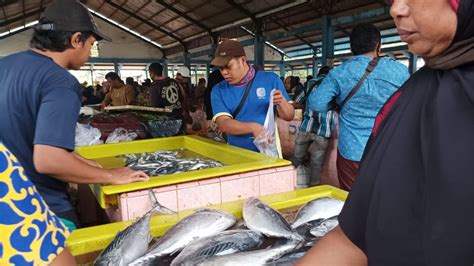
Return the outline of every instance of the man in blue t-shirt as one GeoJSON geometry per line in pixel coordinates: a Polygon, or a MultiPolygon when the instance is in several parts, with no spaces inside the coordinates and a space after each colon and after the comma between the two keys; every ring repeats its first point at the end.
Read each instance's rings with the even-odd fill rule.
{"type": "MultiPolygon", "coordinates": [[[[91,47],[96,40],[111,39],[99,32],[87,8],[75,0],[56,0],[47,7],[34,30],[33,36],[30,42],[30,50],[8,56],[0,60],[0,139],[16,156],[40,194],[55,214],[62,218],[79,225],[77,215],[70,201],[67,191],[67,183],[80,183],[84,184],[97,183],[119,184],[147,180],[148,176],[142,172],[133,171],[127,168],[103,169],[96,162],[85,159],[73,152],[75,141],[75,127],[81,104],[81,89],[77,79],[69,73],[67,69],[79,70],[88,59],[91,47]]],[[[23,184],[13,184],[20,189],[23,184]]],[[[37,207],[30,205],[32,211],[37,207]]]]}
{"type": "Polygon", "coordinates": [[[229,144],[250,150],[259,152],[257,148],[252,141],[266,131],[263,126],[269,106],[270,95],[273,89],[276,89],[273,94],[273,101],[279,116],[283,119],[289,121],[293,119],[294,115],[294,108],[289,102],[289,98],[283,84],[277,75],[271,72],[257,71],[247,63],[245,52],[238,41],[230,40],[226,40],[219,45],[216,51],[215,56],[211,64],[219,67],[224,80],[214,86],[211,95],[211,102],[214,115],[213,120],[217,125],[220,131],[227,134],[229,144]],[[239,112],[235,114],[247,88],[247,86],[251,86],[249,92],[239,112]]]}

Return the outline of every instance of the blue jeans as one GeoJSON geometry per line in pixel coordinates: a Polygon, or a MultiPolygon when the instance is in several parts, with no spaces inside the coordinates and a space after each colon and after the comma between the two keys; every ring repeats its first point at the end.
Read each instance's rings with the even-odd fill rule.
{"type": "Polygon", "coordinates": [[[318,185],[320,182],[320,176],[322,165],[324,161],[326,153],[329,143],[329,139],[319,136],[313,133],[299,132],[297,133],[296,142],[294,148],[294,152],[292,160],[293,165],[297,167],[303,163],[309,148],[310,157],[310,161],[309,165],[310,169],[310,175],[308,179],[304,178],[298,178],[297,183],[298,188],[318,185]]]}

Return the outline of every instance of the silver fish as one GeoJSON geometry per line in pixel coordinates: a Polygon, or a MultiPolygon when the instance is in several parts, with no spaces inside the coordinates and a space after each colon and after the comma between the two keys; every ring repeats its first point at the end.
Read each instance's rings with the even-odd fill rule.
{"type": "Polygon", "coordinates": [[[182,266],[194,265],[193,261],[208,258],[215,256],[226,255],[249,250],[260,245],[263,241],[263,235],[255,231],[249,230],[230,230],[232,231],[227,231],[208,237],[195,240],[185,247],[177,257],[172,261],[171,266],[184,265],[182,266]]]}
{"type": "Polygon", "coordinates": [[[110,266],[115,265],[119,266],[126,265],[141,256],[147,251],[149,243],[152,239],[149,228],[150,228],[150,219],[153,212],[149,212],[124,230],[118,233],[112,241],[101,253],[94,263],[94,265],[106,265],[110,266]]]}
{"type": "Polygon", "coordinates": [[[249,197],[246,201],[243,208],[243,216],[247,227],[252,230],[258,231],[269,237],[274,237],[292,239],[299,240],[300,242],[304,238],[298,234],[278,212],[258,199],[254,197],[249,197]]]}
{"type": "Polygon", "coordinates": [[[291,240],[286,243],[282,245],[277,246],[270,248],[260,250],[243,252],[229,255],[219,256],[213,257],[209,259],[197,262],[196,265],[201,266],[237,266],[250,265],[255,266],[264,265],[267,263],[278,259],[284,255],[289,253],[298,248],[302,243],[298,241],[291,240]]]}
{"type": "Polygon", "coordinates": [[[142,265],[154,260],[158,257],[176,253],[181,250],[193,240],[209,236],[223,231],[231,227],[236,222],[236,218],[232,215],[224,211],[212,209],[200,209],[180,221],[173,226],[160,238],[150,247],[144,256],[132,262],[130,265],[142,265]]]}
{"type": "Polygon", "coordinates": [[[310,230],[310,234],[316,237],[322,237],[327,234],[327,233],[333,229],[338,225],[338,221],[337,217],[333,217],[323,221],[318,225],[310,230]]]}
{"type": "Polygon", "coordinates": [[[306,204],[298,211],[294,221],[291,226],[294,228],[296,228],[305,223],[319,219],[327,219],[339,215],[343,207],[344,202],[336,199],[327,197],[322,197],[324,198],[319,198],[311,201],[306,204]]]}
{"type": "Polygon", "coordinates": [[[152,237],[150,234],[150,220],[152,215],[157,214],[174,214],[175,212],[160,204],[157,199],[152,189],[149,189],[149,197],[154,207],[134,223],[126,228],[126,229],[118,233],[108,246],[104,249],[96,260],[94,265],[115,265],[120,266],[125,265],[142,256],[147,250],[152,237]]]}

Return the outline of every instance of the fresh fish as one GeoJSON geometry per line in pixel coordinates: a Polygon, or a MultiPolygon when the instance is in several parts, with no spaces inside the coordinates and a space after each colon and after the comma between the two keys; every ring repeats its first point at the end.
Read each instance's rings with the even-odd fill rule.
{"type": "Polygon", "coordinates": [[[319,198],[311,201],[306,204],[298,211],[294,221],[291,226],[294,228],[300,227],[299,226],[308,222],[320,219],[327,219],[339,215],[343,207],[344,202],[339,200],[327,197],[322,197],[324,198],[319,198]]]}
{"type": "Polygon", "coordinates": [[[159,257],[176,253],[181,250],[193,240],[209,236],[223,231],[231,227],[236,222],[236,218],[232,215],[224,211],[212,209],[200,209],[180,221],[173,226],[160,238],[150,247],[144,256],[132,262],[130,265],[140,265],[147,264],[159,257]]]}
{"type": "Polygon", "coordinates": [[[337,216],[325,220],[320,223],[315,227],[310,230],[310,234],[316,237],[322,237],[328,233],[330,231],[335,228],[338,224],[338,220],[337,216]]]}
{"type": "Polygon", "coordinates": [[[150,232],[150,220],[152,215],[161,213],[162,214],[174,214],[175,212],[160,204],[152,190],[153,189],[149,189],[149,195],[153,208],[131,225],[124,230],[118,233],[108,246],[104,249],[96,260],[94,265],[119,265],[117,266],[125,265],[142,256],[147,251],[149,244],[152,239],[150,232]]]}
{"type": "Polygon", "coordinates": [[[289,240],[287,243],[270,248],[260,250],[243,252],[229,255],[218,256],[205,260],[200,261],[196,261],[195,265],[202,266],[239,266],[250,265],[255,266],[264,265],[267,263],[278,259],[284,255],[291,252],[296,249],[301,245],[301,242],[293,240],[289,240]]]}
{"type": "Polygon", "coordinates": [[[106,265],[110,266],[115,265],[119,266],[126,265],[141,256],[147,251],[149,244],[152,239],[149,228],[150,228],[150,219],[153,212],[149,212],[124,230],[118,233],[109,245],[101,253],[94,263],[94,265],[106,265]]]}
{"type": "Polygon", "coordinates": [[[216,161],[198,158],[181,158],[180,152],[172,151],[159,151],[151,153],[133,154],[124,155],[126,161],[125,165],[134,170],[140,170],[145,172],[151,176],[156,176],[172,174],[190,171],[210,168],[224,166],[221,163],[216,161]]]}
{"type": "Polygon", "coordinates": [[[269,237],[274,237],[292,239],[302,241],[303,237],[298,234],[278,212],[255,197],[250,197],[252,198],[247,199],[244,205],[243,210],[243,216],[247,227],[252,230],[258,231],[269,237]]]}
{"type": "Polygon", "coordinates": [[[296,231],[308,241],[310,241],[314,239],[315,237],[310,233],[311,229],[312,229],[320,225],[324,220],[325,219],[317,219],[303,224],[295,228],[296,231]]]}
{"type": "Polygon", "coordinates": [[[248,250],[258,246],[263,242],[263,235],[255,231],[249,230],[230,230],[232,231],[227,231],[208,237],[195,240],[185,247],[177,257],[172,261],[171,266],[186,265],[193,265],[193,261],[208,258],[215,256],[232,254],[248,250]]]}
{"type": "Polygon", "coordinates": [[[293,266],[296,262],[297,261],[305,255],[312,246],[304,246],[291,252],[272,262],[267,263],[265,266],[293,266]]]}

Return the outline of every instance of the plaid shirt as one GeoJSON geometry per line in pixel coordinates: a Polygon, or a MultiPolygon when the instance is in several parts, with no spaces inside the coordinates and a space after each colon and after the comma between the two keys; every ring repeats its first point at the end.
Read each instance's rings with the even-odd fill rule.
{"type": "Polygon", "coordinates": [[[319,113],[311,111],[306,103],[307,100],[312,91],[317,88],[325,77],[325,75],[321,75],[314,79],[307,82],[307,87],[296,97],[295,102],[301,104],[305,104],[305,110],[302,123],[300,127],[300,132],[312,133],[325,138],[329,138],[332,136],[332,132],[334,128],[335,112],[331,110],[324,112],[319,113]]]}

